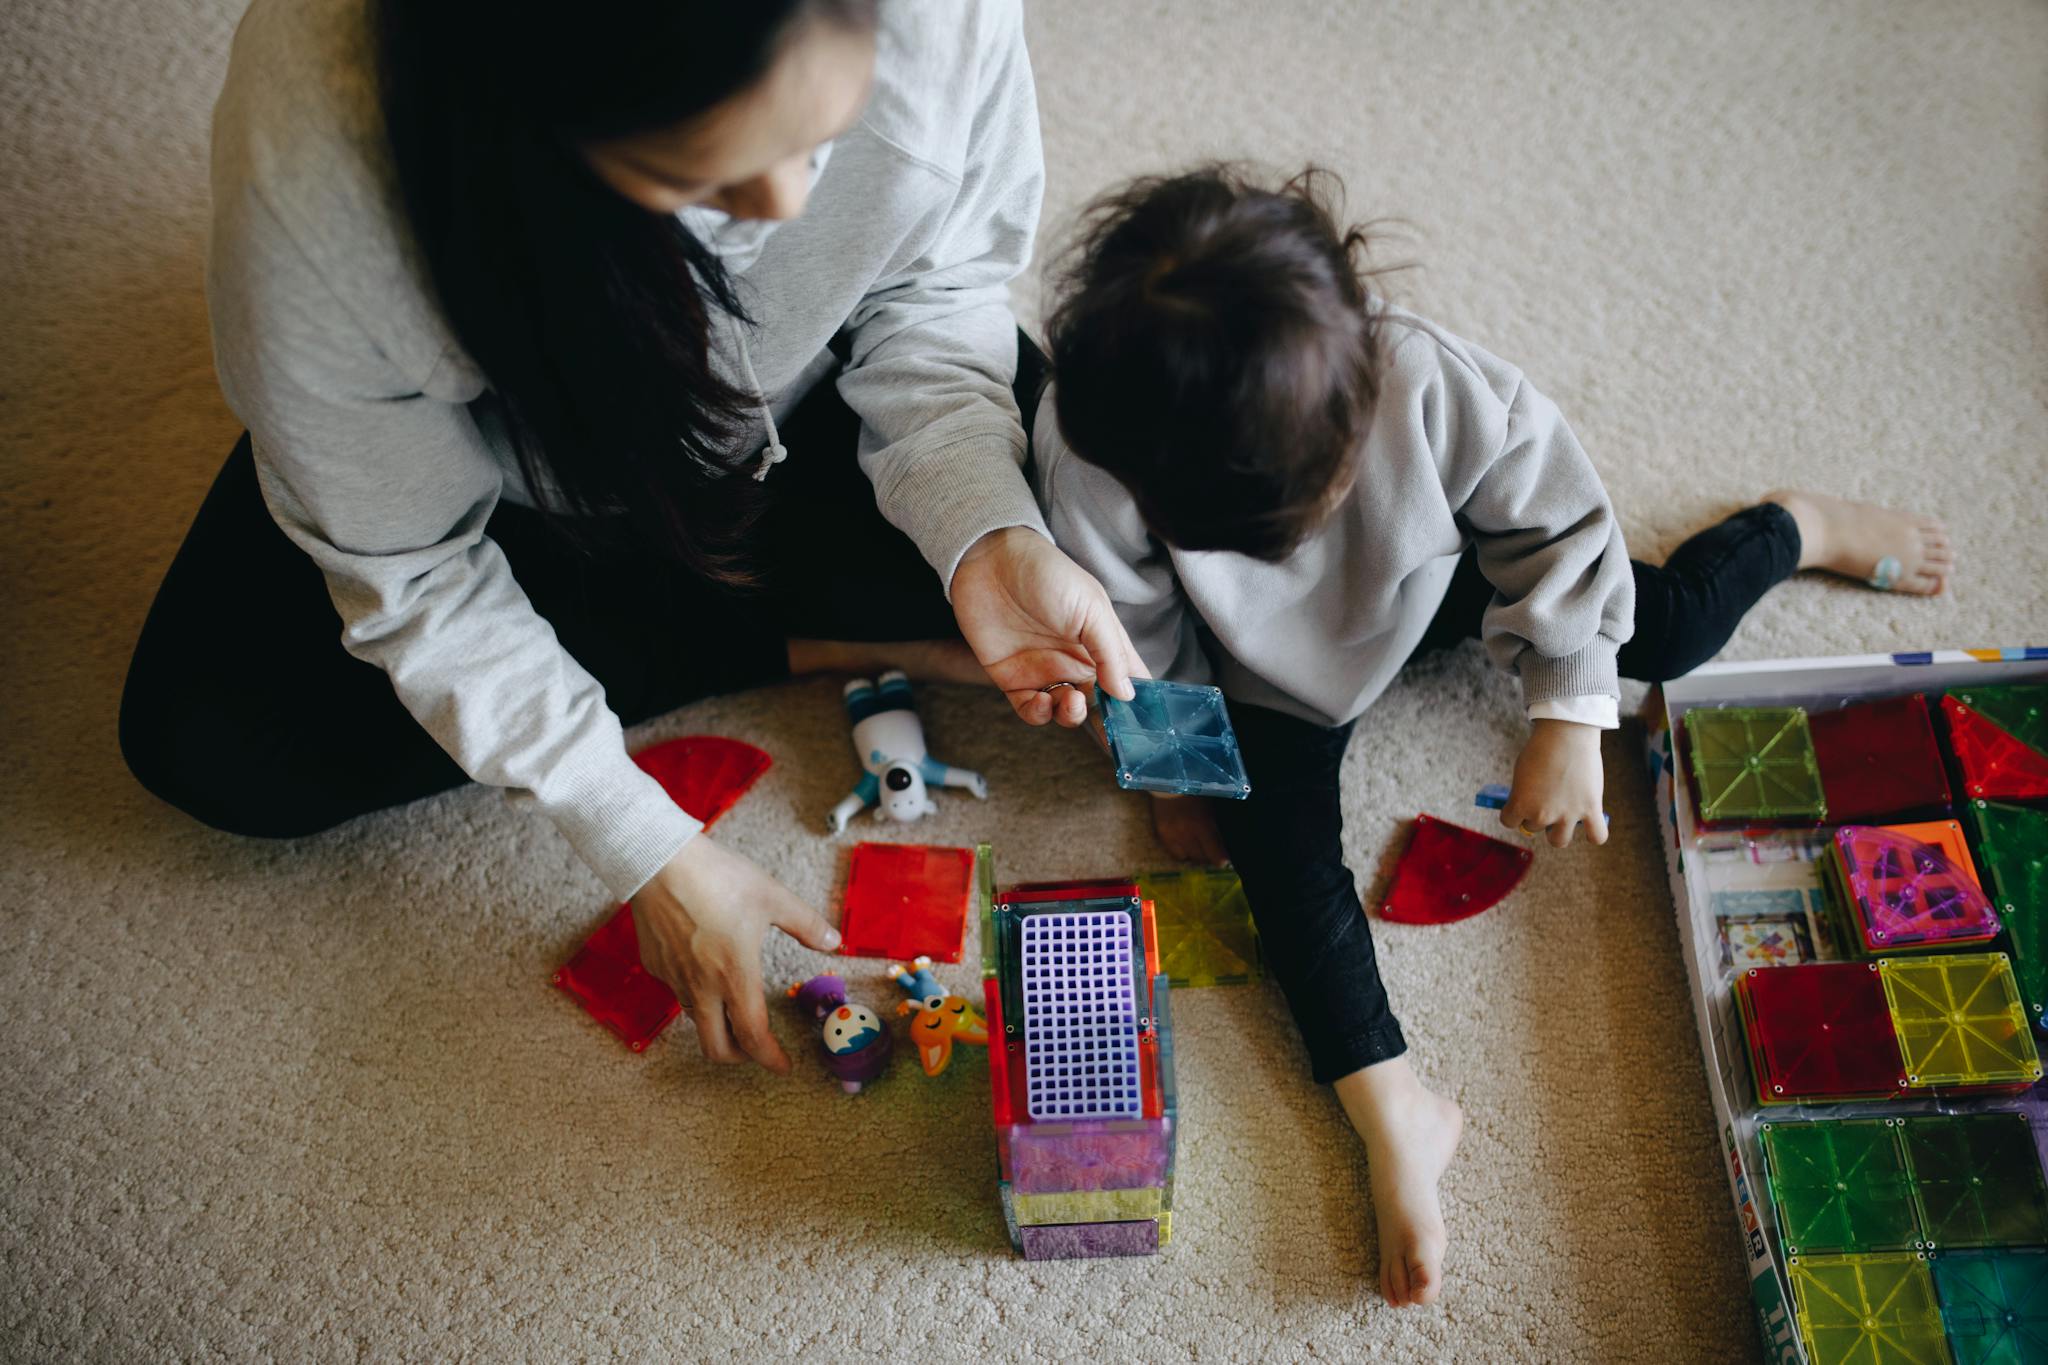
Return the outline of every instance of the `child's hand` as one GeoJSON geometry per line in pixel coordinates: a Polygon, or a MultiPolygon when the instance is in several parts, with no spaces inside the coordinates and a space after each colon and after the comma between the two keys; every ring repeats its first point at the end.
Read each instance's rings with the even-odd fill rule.
{"type": "Polygon", "coordinates": [[[1534,722],[1532,733],[1516,763],[1510,795],[1499,816],[1503,825],[1529,835],[1546,830],[1549,843],[1560,848],[1570,844],[1576,824],[1584,823],[1590,843],[1605,844],[1608,831],[1602,807],[1604,776],[1600,752],[1600,731],[1597,727],[1543,718],[1534,722]]]}

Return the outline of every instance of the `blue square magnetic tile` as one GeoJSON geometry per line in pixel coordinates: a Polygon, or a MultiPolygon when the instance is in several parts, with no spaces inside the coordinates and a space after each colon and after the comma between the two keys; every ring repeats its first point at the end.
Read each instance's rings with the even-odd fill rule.
{"type": "Polygon", "coordinates": [[[1242,799],[1250,795],[1250,786],[1220,689],[1148,679],[1133,679],[1134,699],[1126,703],[1098,690],[1106,738],[1115,762],[1117,783],[1127,789],[1242,799]]]}

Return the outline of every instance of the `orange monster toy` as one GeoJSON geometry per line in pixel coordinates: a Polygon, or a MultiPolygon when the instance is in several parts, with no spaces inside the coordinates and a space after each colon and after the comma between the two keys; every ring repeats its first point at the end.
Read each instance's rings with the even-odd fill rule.
{"type": "Polygon", "coordinates": [[[931,972],[931,958],[920,956],[908,967],[895,964],[888,973],[911,997],[898,1004],[898,1015],[912,1015],[909,1033],[926,1075],[937,1076],[947,1068],[956,1042],[985,1046],[989,1042],[986,1023],[965,997],[946,993],[931,972]]]}

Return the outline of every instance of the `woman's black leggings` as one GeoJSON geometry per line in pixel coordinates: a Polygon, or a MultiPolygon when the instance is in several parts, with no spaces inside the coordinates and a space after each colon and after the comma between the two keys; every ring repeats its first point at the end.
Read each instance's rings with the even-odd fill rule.
{"type": "MultiPolygon", "coordinates": [[[[146,789],[218,830],[264,837],[297,837],[460,785],[468,777],[401,705],[383,670],[350,657],[340,643],[341,624],[317,567],[279,529],[261,500],[246,434],[220,472],[163,581],[133,655],[120,710],[120,742],[128,765],[146,789]]],[[[500,503],[487,525],[524,591],[567,649],[603,686],[608,704],[629,725],[701,698],[786,677],[788,639],[908,640],[956,637],[958,629],[938,578],[911,541],[884,519],[855,457],[860,422],[828,379],[819,383],[780,428],[791,455],[767,480],[772,503],[756,534],[754,560],[766,583],[747,595],[706,585],[655,552],[587,554],[531,509],[500,503]]],[[[1016,394],[1028,426],[1044,374],[1044,357],[1020,331],[1016,394]]]]}
{"type": "MultiPolygon", "coordinates": [[[[1226,848],[1245,885],[1268,967],[1282,987],[1306,1044],[1316,1080],[1328,1082],[1406,1051],[1378,970],[1374,945],[1353,874],[1343,860],[1339,772],[1354,725],[1322,726],[1235,701],[1229,706],[1253,792],[1247,800],[1214,802],[1226,848]]],[[[1801,538],[1790,514],[1772,503],[1746,509],[1684,543],[1662,568],[1635,562],[1636,616],[1634,637],[1619,652],[1620,671],[1625,677],[1657,682],[1685,674],[1720,650],[1751,606],[1797,568],[1801,538]]],[[[1476,637],[1492,592],[1467,552],[1417,654],[1476,637]]]]}

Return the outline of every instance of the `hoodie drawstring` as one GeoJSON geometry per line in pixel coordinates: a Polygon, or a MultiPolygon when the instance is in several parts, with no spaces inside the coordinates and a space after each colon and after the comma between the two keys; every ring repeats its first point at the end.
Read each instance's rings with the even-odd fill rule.
{"type": "Polygon", "coordinates": [[[764,483],[772,467],[787,459],[788,451],[781,443],[776,423],[766,397],[760,385],[752,363],[743,328],[735,324],[731,328],[737,342],[742,367],[747,383],[756,395],[760,411],[765,423],[769,444],[761,451],[760,462],[753,474],[755,481],[764,483]]]}

